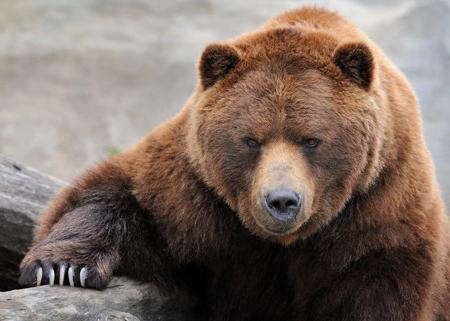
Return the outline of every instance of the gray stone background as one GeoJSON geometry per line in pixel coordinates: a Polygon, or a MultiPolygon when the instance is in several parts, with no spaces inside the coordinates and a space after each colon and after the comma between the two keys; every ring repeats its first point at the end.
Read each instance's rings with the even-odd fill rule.
{"type": "Polygon", "coordinates": [[[426,139],[434,157],[443,194],[450,206],[450,0],[427,0],[301,1],[173,0],[167,1],[121,0],[0,0],[0,153],[63,179],[71,179],[83,170],[118,150],[126,149],[152,128],[177,112],[189,96],[196,82],[195,63],[203,47],[209,43],[223,40],[254,28],[281,11],[305,4],[316,4],[336,9],[356,23],[376,41],[408,77],[415,88],[421,101],[426,139]]]}

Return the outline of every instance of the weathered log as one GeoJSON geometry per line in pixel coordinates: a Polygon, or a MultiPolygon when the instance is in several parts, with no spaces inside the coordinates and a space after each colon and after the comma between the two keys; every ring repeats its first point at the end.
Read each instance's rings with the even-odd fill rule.
{"type": "Polygon", "coordinates": [[[54,286],[43,286],[0,293],[0,321],[69,321],[126,320],[131,321],[142,320],[183,320],[179,311],[175,311],[179,305],[170,303],[169,299],[163,298],[155,287],[147,284],[138,284],[124,278],[115,278],[107,289],[102,291],[88,289],[54,286]],[[168,304],[170,309],[166,308],[168,304]]]}
{"type": "Polygon", "coordinates": [[[57,179],[40,173],[36,170],[19,165],[11,161],[4,157],[0,156],[0,291],[8,290],[17,288],[17,282],[18,272],[17,267],[21,259],[26,252],[31,243],[33,227],[38,216],[47,202],[65,183],[57,179]]]}
{"type": "MultiPolygon", "coordinates": [[[[156,287],[150,284],[139,284],[125,278],[115,278],[107,289],[103,291],[56,286],[52,287],[46,286],[4,292],[0,292],[0,321],[6,320],[17,321],[32,321],[96,320],[100,321],[113,320],[127,320],[131,321],[142,320],[183,320],[182,314],[187,308],[187,297],[179,294],[168,297],[161,294],[156,287]]],[[[32,231],[38,216],[47,202],[65,183],[55,178],[40,173],[33,169],[19,165],[12,161],[0,156],[0,290],[4,291],[17,288],[18,268],[19,263],[32,241],[32,231]]]]}

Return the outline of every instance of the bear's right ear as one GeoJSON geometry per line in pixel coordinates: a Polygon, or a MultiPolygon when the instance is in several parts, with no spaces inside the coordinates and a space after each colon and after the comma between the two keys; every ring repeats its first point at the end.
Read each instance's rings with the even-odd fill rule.
{"type": "Polygon", "coordinates": [[[199,72],[201,84],[205,90],[215,84],[218,80],[222,79],[237,65],[240,59],[238,52],[232,46],[221,44],[213,44],[206,47],[201,56],[199,63],[199,72]]]}

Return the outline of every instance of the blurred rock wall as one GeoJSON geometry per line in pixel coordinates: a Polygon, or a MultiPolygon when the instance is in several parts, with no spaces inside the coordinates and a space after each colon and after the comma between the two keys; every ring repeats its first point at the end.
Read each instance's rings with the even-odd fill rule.
{"type": "Polygon", "coordinates": [[[337,10],[354,21],[376,41],[408,77],[418,93],[422,106],[426,138],[436,163],[437,171],[444,196],[450,206],[450,0],[425,0],[303,1],[173,0],[169,1],[129,0],[4,0],[0,2],[0,153],[63,179],[69,179],[110,154],[130,146],[153,127],[177,112],[189,96],[196,82],[195,63],[203,47],[210,42],[220,41],[257,27],[269,17],[280,12],[306,3],[323,5],[337,10]]]}

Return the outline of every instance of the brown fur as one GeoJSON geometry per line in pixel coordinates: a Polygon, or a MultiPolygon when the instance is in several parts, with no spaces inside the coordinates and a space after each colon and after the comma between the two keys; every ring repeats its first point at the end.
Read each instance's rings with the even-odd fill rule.
{"type": "Polygon", "coordinates": [[[99,166],[61,192],[44,214],[36,231],[36,243],[22,262],[22,283],[33,285],[36,268],[42,266],[45,274],[51,266],[64,262],[77,267],[89,266],[88,286],[98,288],[106,286],[113,273],[122,273],[141,280],[155,282],[165,289],[185,289],[197,299],[192,318],[198,320],[374,320],[450,321],[450,255],[449,224],[438,189],[431,159],[424,142],[417,99],[405,78],[367,37],[349,22],[338,15],[322,9],[304,8],[278,15],[256,31],[206,49],[199,62],[199,87],[179,114],[152,132],[133,148],[99,166]],[[305,198],[298,216],[286,230],[274,232],[275,223],[263,209],[261,195],[281,184],[295,189],[305,198]]]}

